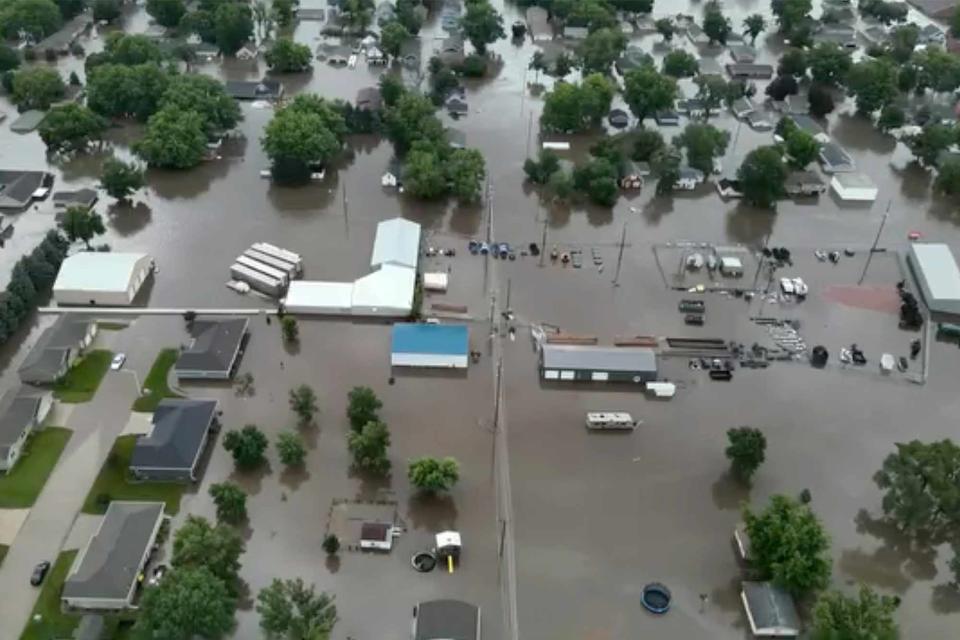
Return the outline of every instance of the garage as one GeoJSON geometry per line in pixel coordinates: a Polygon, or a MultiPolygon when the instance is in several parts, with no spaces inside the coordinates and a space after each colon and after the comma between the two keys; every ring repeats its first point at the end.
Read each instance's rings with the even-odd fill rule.
{"type": "Polygon", "coordinates": [[[53,288],[54,300],[61,305],[118,306],[130,306],[138,292],[154,268],[154,261],[148,254],[136,253],[89,252],[76,253],[65,259],[62,264],[53,288]]]}

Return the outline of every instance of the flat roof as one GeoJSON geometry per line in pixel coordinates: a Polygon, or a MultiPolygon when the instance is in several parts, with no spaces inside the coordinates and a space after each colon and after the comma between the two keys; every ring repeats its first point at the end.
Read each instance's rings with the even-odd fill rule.
{"type": "Polygon", "coordinates": [[[416,268],[420,249],[420,234],[421,228],[419,224],[402,218],[395,218],[378,223],[370,265],[376,267],[385,264],[392,264],[409,267],[416,268]]]}
{"type": "Polygon", "coordinates": [[[303,281],[295,280],[290,283],[284,303],[287,308],[294,312],[298,310],[308,309],[325,310],[347,310],[351,309],[354,286],[352,282],[303,281]]]}
{"type": "Polygon", "coordinates": [[[609,347],[545,344],[542,348],[542,364],[545,369],[562,369],[629,372],[638,371],[657,372],[657,357],[652,349],[629,347],[609,347]]]}
{"type": "Polygon", "coordinates": [[[54,291],[86,291],[123,292],[127,291],[141,262],[149,259],[148,254],[140,253],[102,252],[83,251],[66,258],[62,264],[54,286],[54,291]]]}
{"type": "Polygon", "coordinates": [[[380,268],[372,273],[358,279],[354,282],[351,301],[352,312],[362,315],[367,308],[393,310],[408,313],[412,307],[416,278],[416,271],[412,268],[390,264],[385,264],[380,268]]]}
{"type": "Polygon", "coordinates": [[[391,353],[409,353],[451,355],[467,355],[469,339],[468,327],[466,325],[440,324],[399,323],[392,326],[391,353]]]}
{"type": "Polygon", "coordinates": [[[862,188],[873,189],[877,187],[869,177],[861,173],[842,173],[834,176],[832,180],[836,181],[840,186],[846,189],[862,188]]]}
{"type": "Polygon", "coordinates": [[[115,501],[110,503],[98,529],[74,564],[70,573],[63,586],[62,595],[64,599],[91,599],[124,600],[128,597],[141,568],[140,564],[153,540],[153,534],[164,512],[164,502],[135,502],[115,501]]]}
{"type": "Polygon", "coordinates": [[[925,302],[931,311],[943,313],[960,314],[960,270],[949,246],[941,243],[911,243],[908,258],[925,302]]]}
{"type": "Polygon", "coordinates": [[[770,582],[742,582],[742,598],[750,624],[752,632],[756,635],[798,635],[801,627],[800,620],[796,610],[793,598],[789,593],[770,582]]]}
{"type": "Polygon", "coordinates": [[[417,605],[417,614],[414,635],[414,640],[478,640],[480,631],[480,608],[459,600],[446,599],[422,602],[417,605]]]}

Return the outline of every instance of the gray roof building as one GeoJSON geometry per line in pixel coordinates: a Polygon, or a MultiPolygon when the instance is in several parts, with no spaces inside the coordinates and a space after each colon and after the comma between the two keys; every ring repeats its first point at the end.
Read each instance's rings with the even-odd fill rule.
{"type": "Polygon", "coordinates": [[[414,632],[414,640],[478,640],[481,636],[481,612],[478,607],[462,601],[447,599],[422,602],[418,604],[415,611],[414,632]]]}
{"type": "Polygon", "coordinates": [[[29,133],[38,128],[47,115],[45,111],[37,110],[28,110],[19,115],[20,116],[9,125],[12,132],[23,134],[29,133]]]}
{"type": "Polygon", "coordinates": [[[58,191],[53,194],[52,199],[55,207],[65,209],[74,206],[82,206],[88,209],[93,207],[98,199],[98,194],[96,190],[87,188],[83,188],[75,191],[58,191]]]}
{"type": "Polygon", "coordinates": [[[853,160],[845,150],[837,144],[831,142],[822,145],[819,154],[819,158],[824,170],[829,173],[836,173],[851,172],[855,170],[855,165],[853,160]]]}
{"type": "Polygon", "coordinates": [[[722,76],[723,69],[715,57],[703,56],[699,58],[699,67],[698,74],[702,76],[708,76],[712,75],[717,76],[722,76]]]}
{"type": "Polygon", "coordinates": [[[61,596],[64,605],[75,609],[102,610],[121,610],[131,606],[136,588],[137,579],[149,556],[164,515],[164,502],[135,502],[113,501],[109,506],[97,530],[82,553],[77,556],[64,584],[61,596]]]}
{"type": "Polygon", "coordinates": [[[28,435],[44,418],[51,405],[49,394],[27,387],[19,387],[8,390],[0,399],[0,470],[10,470],[19,456],[22,445],[28,435]]]}
{"type": "Polygon", "coordinates": [[[960,270],[948,245],[940,243],[930,243],[914,242],[910,246],[907,256],[907,262],[917,284],[922,298],[936,321],[956,321],[960,314],[960,270]]]}
{"type": "Polygon", "coordinates": [[[628,46],[618,59],[615,62],[615,67],[620,74],[624,74],[630,70],[653,65],[653,58],[639,47],[633,46],[628,46]]]}
{"type": "Polygon", "coordinates": [[[811,116],[798,113],[787,115],[799,129],[807,133],[820,143],[828,143],[830,139],[824,128],[815,120],[811,116]]]}
{"type": "Polygon", "coordinates": [[[957,0],[910,0],[910,4],[929,17],[936,18],[946,19],[952,16],[957,6],[957,0]]]}
{"type": "Polygon", "coordinates": [[[814,195],[826,192],[826,185],[817,173],[810,171],[794,171],[789,173],[785,185],[786,193],[790,195],[814,195]]]}
{"type": "Polygon", "coordinates": [[[22,382],[32,384],[50,384],[56,382],[66,371],[71,361],[90,341],[96,325],[88,320],[63,314],[47,329],[42,333],[18,370],[18,374],[22,382]]]}
{"type": "Polygon", "coordinates": [[[153,415],[153,427],[150,433],[139,438],[133,450],[130,463],[131,472],[140,479],[156,480],[195,481],[198,464],[216,415],[218,404],[216,400],[202,400],[170,398],[161,401],[153,415]]]}
{"type": "Polygon", "coordinates": [[[283,94],[283,86],[281,81],[265,79],[260,81],[226,81],[225,86],[226,93],[230,96],[238,100],[271,100],[280,98],[283,94]]]}
{"type": "Polygon", "coordinates": [[[734,44],[727,46],[734,61],[741,63],[751,63],[755,61],[757,55],[757,51],[754,47],[744,44],[734,44]]]}
{"type": "Polygon", "coordinates": [[[768,79],[772,78],[774,70],[772,65],[752,63],[735,63],[726,65],[726,69],[730,76],[734,78],[751,79],[768,79]]]}
{"type": "Polygon", "coordinates": [[[542,345],[541,356],[541,372],[544,379],[551,380],[582,381],[622,381],[643,382],[657,378],[657,358],[653,350],[645,348],[589,346],[549,344],[542,345]]]}
{"type": "Polygon", "coordinates": [[[0,170],[0,210],[21,210],[30,204],[34,192],[44,184],[47,173],[42,171],[28,171],[0,170]]]}
{"type": "Polygon", "coordinates": [[[359,90],[356,95],[355,106],[358,110],[369,111],[380,111],[382,103],[381,93],[379,87],[367,87],[359,90]]]}
{"type": "Polygon", "coordinates": [[[795,637],[800,634],[801,624],[791,595],[782,589],[769,582],[742,582],[741,597],[752,633],[758,636],[795,637]]]}
{"type": "Polygon", "coordinates": [[[247,332],[248,318],[223,318],[222,319],[194,320],[191,331],[194,342],[180,354],[175,366],[176,374],[183,379],[229,379],[239,359],[240,352],[247,332]]]}
{"type": "Polygon", "coordinates": [[[73,635],[73,640],[101,640],[105,630],[105,620],[103,616],[90,614],[82,617],[78,626],[73,635]]]}
{"type": "Polygon", "coordinates": [[[40,52],[51,50],[59,54],[67,54],[71,45],[78,39],[80,35],[92,25],[92,20],[88,14],[80,14],[65,23],[61,29],[40,41],[35,47],[40,52]]]}

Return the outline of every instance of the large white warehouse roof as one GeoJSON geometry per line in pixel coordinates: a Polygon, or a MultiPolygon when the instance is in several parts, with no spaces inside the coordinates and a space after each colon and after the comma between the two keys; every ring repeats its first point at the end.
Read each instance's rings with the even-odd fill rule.
{"type": "Polygon", "coordinates": [[[390,264],[413,268],[417,267],[420,248],[420,238],[421,228],[419,224],[400,218],[395,218],[378,223],[371,260],[371,267],[376,268],[382,265],[390,264]]]}

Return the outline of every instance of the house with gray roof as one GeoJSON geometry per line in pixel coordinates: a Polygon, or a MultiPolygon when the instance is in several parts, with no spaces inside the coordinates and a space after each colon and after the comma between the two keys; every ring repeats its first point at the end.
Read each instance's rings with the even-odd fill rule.
{"type": "Polygon", "coordinates": [[[797,637],[801,629],[801,625],[792,596],[786,591],[770,582],[742,582],[741,598],[753,635],[763,637],[797,637]]]}
{"type": "Polygon", "coordinates": [[[381,92],[379,87],[366,87],[358,90],[355,100],[355,106],[357,110],[364,111],[380,111],[382,104],[381,92]]]}
{"type": "Polygon", "coordinates": [[[61,595],[62,606],[67,610],[80,611],[120,611],[133,608],[139,578],[154,550],[154,544],[164,518],[164,502],[141,502],[113,501],[109,506],[98,528],[84,549],[77,555],[64,583],[61,595]]]}
{"type": "Polygon", "coordinates": [[[730,54],[734,61],[740,63],[751,63],[755,61],[757,54],[757,52],[755,48],[749,45],[743,44],[732,44],[728,46],[730,54]]]}
{"type": "Polygon", "coordinates": [[[815,139],[818,143],[825,144],[830,142],[830,138],[826,131],[815,119],[808,115],[796,113],[788,116],[801,131],[803,131],[815,139]]]}
{"type": "Polygon", "coordinates": [[[67,55],[71,47],[83,33],[92,26],[92,21],[89,14],[81,13],[65,23],[62,28],[42,40],[36,44],[35,49],[40,52],[52,51],[59,55],[67,55]]]}
{"type": "Polygon", "coordinates": [[[26,134],[32,132],[38,128],[47,115],[45,111],[33,109],[21,113],[10,125],[10,130],[19,134],[26,134]]]}
{"type": "Polygon", "coordinates": [[[284,89],[282,83],[277,80],[264,79],[260,81],[237,81],[229,80],[225,82],[225,90],[228,95],[237,100],[275,100],[282,97],[284,89]]]}
{"type": "Polygon", "coordinates": [[[855,171],[855,165],[853,159],[844,149],[834,142],[829,142],[822,145],[819,152],[819,160],[824,171],[828,173],[847,173],[855,171]]]}
{"type": "Polygon", "coordinates": [[[767,64],[747,63],[726,64],[727,73],[734,79],[768,79],[772,78],[774,70],[772,66],[767,64]]]}
{"type": "Polygon", "coordinates": [[[195,320],[192,324],[191,332],[193,339],[190,345],[182,351],[175,365],[174,369],[179,379],[216,379],[225,380],[231,378],[241,356],[245,342],[249,320],[245,318],[212,318],[214,319],[195,320]]]}
{"type": "Polygon", "coordinates": [[[420,602],[414,609],[413,640],[479,640],[481,636],[481,612],[480,608],[463,601],[448,599],[420,602]]]}
{"type": "Polygon", "coordinates": [[[810,171],[794,171],[789,173],[786,181],[784,185],[786,193],[791,196],[810,196],[825,193],[827,186],[817,173],[810,171]]]}
{"type": "MultiPolygon", "coordinates": [[[[49,174],[43,171],[30,171],[0,170],[0,210],[19,211],[24,209],[32,202],[34,193],[46,183],[49,174]]],[[[41,114],[40,120],[43,120],[43,112],[36,112],[41,114]]]]}
{"type": "Polygon", "coordinates": [[[57,318],[53,325],[42,333],[18,370],[19,379],[25,384],[49,385],[58,381],[91,343],[96,334],[97,327],[96,323],[86,319],[63,314],[57,318]]]}
{"type": "Polygon", "coordinates": [[[23,450],[23,446],[31,433],[43,423],[53,405],[52,394],[28,387],[19,387],[7,391],[0,400],[0,472],[7,472],[13,469],[23,450]]]}
{"type": "Polygon", "coordinates": [[[957,6],[957,0],[910,0],[910,4],[929,17],[945,20],[949,19],[953,14],[957,6]]]}
{"type": "Polygon", "coordinates": [[[538,6],[532,6],[526,9],[525,16],[526,22],[529,33],[533,42],[543,42],[553,40],[553,29],[549,19],[549,14],[547,10],[538,6]]]}
{"type": "Polygon", "coordinates": [[[96,190],[87,188],[83,188],[75,191],[60,191],[54,192],[52,199],[55,209],[61,210],[65,210],[71,207],[80,206],[89,209],[93,207],[98,200],[98,194],[96,190]]]}
{"type": "Polygon", "coordinates": [[[153,415],[151,432],[139,437],[132,453],[129,467],[133,476],[140,480],[158,482],[194,482],[198,480],[198,466],[210,434],[217,426],[218,402],[214,400],[168,398],[161,401],[153,415]]]}
{"type": "Polygon", "coordinates": [[[828,44],[834,44],[847,49],[857,49],[857,36],[856,31],[853,27],[839,25],[825,27],[813,34],[812,38],[815,44],[827,43],[828,44]]]}
{"type": "Polygon", "coordinates": [[[618,59],[614,63],[618,72],[623,75],[628,71],[646,66],[653,66],[653,58],[639,47],[633,46],[628,46],[618,59]]]}

